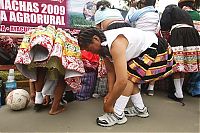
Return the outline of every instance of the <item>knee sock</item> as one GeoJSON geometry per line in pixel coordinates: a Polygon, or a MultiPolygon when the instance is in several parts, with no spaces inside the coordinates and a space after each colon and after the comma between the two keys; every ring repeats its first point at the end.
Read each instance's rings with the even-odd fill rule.
{"type": "Polygon", "coordinates": [[[141,96],[140,91],[139,93],[132,95],[131,96],[131,100],[134,106],[138,107],[139,109],[143,109],[145,107],[141,96]]]}
{"type": "Polygon", "coordinates": [[[114,112],[115,112],[117,116],[122,118],[124,115],[124,110],[129,100],[130,96],[125,96],[121,95],[116,101],[115,105],[114,106],[114,112]]]}
{"type": "Polygon", "coordinates": [[[181,79],[174,79],[174,83],[175,87],[176,90],[175,95],[177,98],[183,98],[183,95],[181,83],[181,79]]]}
{"type": "Polygon", "coordinates": [[[182,78],[180,79],[181,85],[182,86],[183,86],[184,80],[184,78],[182,78]]]}
{"type": "Polygon", "coordinates": [[[35,100],[35,104],[42,104],[43,103],[43,99],[42,92],[36,92],[35,100]]]}
{"type": "Polygon", "coordinates": [[[141,84],[138,84],[138,87],[141,91],[141,84]]]}
{"type": "Polygon", "coordinates": [[[147,90],[154,90],[154,85],[150,85],[150,83],[147,90]]]}

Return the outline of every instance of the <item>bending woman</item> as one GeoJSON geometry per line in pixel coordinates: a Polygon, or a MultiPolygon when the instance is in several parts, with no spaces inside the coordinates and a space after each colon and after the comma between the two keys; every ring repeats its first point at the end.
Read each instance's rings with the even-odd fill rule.
{"type": "MultiPolygon", "coordinates": [[[[65,88],[65,82],[74,89],[80,89],[81,85],[80,84],[80,76],[82,76],[85,71],[84,70],[83,63],[81,59],[81,54],[80,49],[75,38],[68,33],[58,27],[57,31],[54,26],[50,25],[46,27],[42,27],[40,26],[33,30],[26,32],[17,54],[15,61],[16,66],[21,73],[26,77],[30,79],[33,83],[30,84],[32,89],[34,85],[36,91],[34,100],[35,104],[34,108],[36,111],[40,111],[43,105],[43,95],[53,95],[54,98],[51,109],[48,113],[52,115],[62,112],[65,108],[59,105],[65,88]],[[72,82],[76,80],[78,82],[72,82]]],[[[32,95],[35,92],[31,92],[32,95]]]]}
{"type": "Polygon", "coordinates": [[[128,102],[131,95],[134,91],[138,91],[138,84],[152,81],[153,80],[158,80],[164,78],[172,73],[173,62],[172,53],[170,46],[162,39],[158,39],[154,33],[142,31],[142,30],[130,27],[124,27],[103,32],[96,28],[89,28],[81,30],[78,36],[78,43],[81,48],[104,57],[104,59],[107,70],[112,71],[112,75],[108,80],[108,84],[111,89],[109,89],[108,95],[104,101],[104,110],[105,114],[97,118],[97,124],[101,126],[112,126],[116,124],[122,124],[126,122],[127,118],[125,117],[124,110],[128,102]]]}

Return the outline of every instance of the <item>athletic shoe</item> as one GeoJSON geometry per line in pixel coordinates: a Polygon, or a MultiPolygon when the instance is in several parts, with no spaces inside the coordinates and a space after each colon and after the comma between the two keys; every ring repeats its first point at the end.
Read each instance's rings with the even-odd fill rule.
{"type": "Polygon", "coordinates": [[[131,107],[125,108],[124,113],[126,114],[124,115],[129,117],[138,116],[144,118],[148,117],[149,115],[147,108],[147,107],[142,108],[144,109],[140,109],[137,107],[133,106],[131,107]]]}
{"type": "Polygon", "coordinates": [[[118,117],[115,113],[105,113],[105,114],[101,116],[96,119],[97,124],[104,127],[108,127],[112,126],[116,124],[123,124],[127,122],[127,119],[124,114],[122,114],[122,118],[121,119],[119,115],[118,117]]]}

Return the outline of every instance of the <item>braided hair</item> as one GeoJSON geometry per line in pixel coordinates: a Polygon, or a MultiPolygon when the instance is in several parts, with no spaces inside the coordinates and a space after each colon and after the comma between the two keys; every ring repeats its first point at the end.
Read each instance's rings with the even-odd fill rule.
{"type": "MultiPolygon", "coordinates": [[[[98,36],[100,38],[101,42],[101,43],[106,41],[106,37],[102,30],[98,29],[94,27],[89,27],[91,28],[86,28],[81,30],[77,37],[78,37],[78,44],[82,50],[83,49],[84,49],[90,45],[91,42],[92,44],[92,39],[94,35],[98,36]]],[[[111,57],[108,47],[109,46],[101,46],[101,49],[99,51],[99,55],[103,57],[109,56],[110,57],[111,57]]]]}

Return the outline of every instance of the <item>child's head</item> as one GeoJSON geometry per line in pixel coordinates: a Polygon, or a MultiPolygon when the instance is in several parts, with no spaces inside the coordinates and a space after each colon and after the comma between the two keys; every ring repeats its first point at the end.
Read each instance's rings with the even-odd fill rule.
{"type": "Polygon", "coordinates": [[[111,6],[110,2],[109,2],[105,0],[100,0],[102,1],[98,1],[96,5],[96,9],[98,10],[100,8],[105,9],[106,7],[111,8],[111,6]]]}
{"type": "Polygon", "coordinates": [[[195,0],[181,0],[178,2],[178,6],[181,8],[183,8],[185,6],[189,7],[194,10],[196,10],[195,5],[195,0]]]}
{"type": "Polygon", "coordinates": [[[100,28],[101,29],[106,30],[108,25],[113,21],[117,20],[117,21],[121,20],[119,21],[124,21],[124,19],[120,11],[116,9],[112,9],[107,7],[103,8],[105,7],[100,7],[95,13],[94,20],[95,18],[95,23],[96,27],[100,28]]]}
{"type": "Polygon", "coordinates": [[[156,0],[145,0],[146,2],[146,4],[144,5],[149,6],[155,6],[156,0]]]}
{"type": "Polygon", "coordinates": [[[141,0],[137,2],[137,6],[138,8],[142,8],[148,6],[155,6],[156,0],[141,0]]]}

